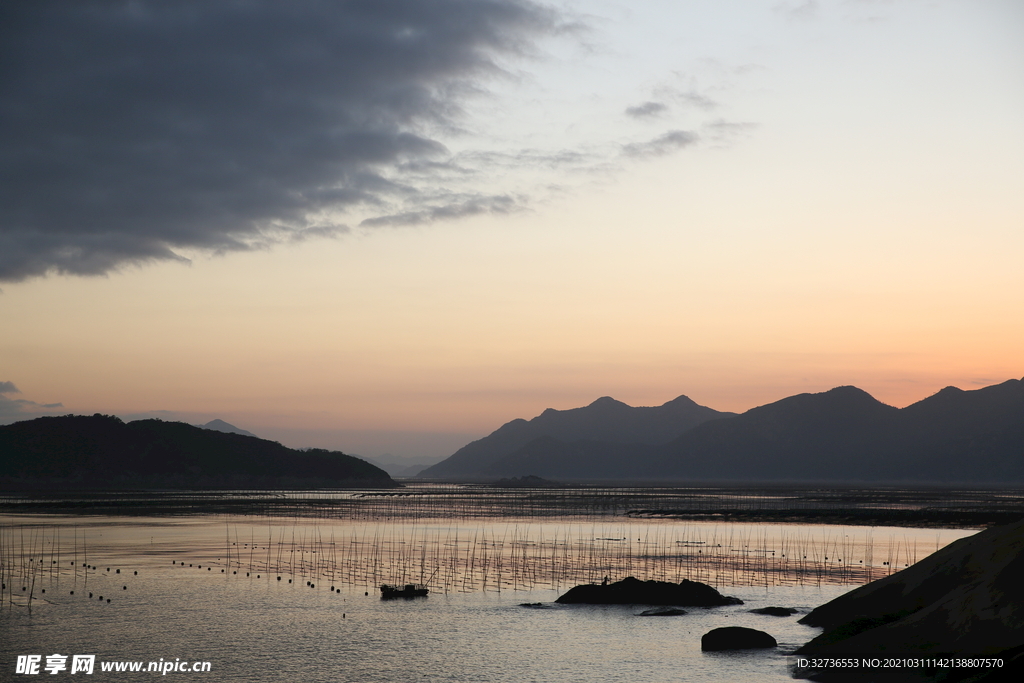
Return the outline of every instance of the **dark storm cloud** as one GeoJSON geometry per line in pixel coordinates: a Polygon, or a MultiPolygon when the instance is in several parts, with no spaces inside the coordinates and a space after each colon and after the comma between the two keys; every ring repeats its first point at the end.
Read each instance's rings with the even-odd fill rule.
{"type": "Polygon", "coordinates": [[[13,382],[7,381],[0,381],[0,395],[4,394],[13,393],[21,393],[19,389],[15,386],[13,382]]]}
{"type": "Polygon", "coordinates": [[[419,197],[423,206],[409,215],[421,222],[452,214],[510,210],[498,197],[465,198],[447,205],[396,179],[402,166],[444,162],[448,153],[433,131],[455,131],[464,98],[480,90],[478,79],[498,72],[495,55],[529,52],[532,39],[557,28],[554,13],[524,0],[423,0],[192,2],[88,0],[38,1],[0,5],[0,280],[15,281],[48,273],[101,274],[125,264],[179,258],[178,249],[230,251],[347,230],[325,216],[340,209],[369,206],[384,224],[393,220],[395,198],[419,197]]]}

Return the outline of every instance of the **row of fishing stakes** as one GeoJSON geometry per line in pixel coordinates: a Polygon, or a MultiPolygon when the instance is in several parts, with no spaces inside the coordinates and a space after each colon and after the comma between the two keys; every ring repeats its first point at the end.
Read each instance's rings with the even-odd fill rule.
{"type": "MultiPolygon", "coordinates": [[[[437,593],[557,588],[600,581],[604,576],[679,581],[686,578],[718,586],[857,584],[885,576],[918,560],[917,542],[891,535],[882,543],[875,540],[870,529],[861,528],[862,540],[852,539],[838,527],[813,534],[804,526],[789,531],[779,525],[703,526],[680,523],[570,523],[470,520],[426,523],[403,521],[323,525],[318,522],[297,521],[286,527],[280,519],[261,523],[226,525],[221,548],[198,542],[194,548],[162,551],[199,571],[293,583],[343,585],[374,592],[380,584],[424,583],[437,593]]],[[[78,527],[0,526],[0,606],[28,606],[46,591],[82,595],[89,592],[90,576],[120,574],[120,568],[107,567],[105,572],[90,562],[90,549],[78,527]]]]}
{"type": "MultiPolygon", "coordinates": [[[[80,540],[77,528],[16,525],[0,525],[0,607],[25,607],[31,610],[33,600],[42,599],[49,589],[52,594],[65,588],[70,596],[87,594],[91,600],[94,596],[88,589],[90,572],[114,576],[121,574],[121,569],[108,567],[103,570],[98,566],[89,564],[88,546],[83,536],[80,540]]],[[[111,603],[111,599],[98,596],[96,600],[111,603]]],[[[122,584],[122,591],[128,591],[128,584],[122,584]]],[[[133,576],[137,576],[139,571],[133,570],[133,576]]]]}
{"type": "Polygon", "coordinates": [[[222,574],[286,582],[301,579],[310,588],[319,583],[339,584],[375,591],[379,584],[423,583],[439,593],[564,587],[600,581],[604,576],[675,581],[690,579],[718,586],[749,586],[858,584],[884,576],[917,561],[917,542],[890,536],[885,544],[877,544],[868,529],[860,542],[838,529],[833,533],[790,532],[766,525],[699,527],[683,524],[625,525],[564,525],[516,523],[461,526],[395,522],[341,525],[295,524],[289,527],[226,526],[222,552],[209,547],[190,552],[194,562],[171,560],[176,565],[222,574]]]}

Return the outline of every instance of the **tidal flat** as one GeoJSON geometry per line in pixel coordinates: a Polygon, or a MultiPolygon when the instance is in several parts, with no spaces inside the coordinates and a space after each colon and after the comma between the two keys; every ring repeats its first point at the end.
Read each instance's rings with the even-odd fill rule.
{"type": "MultiPolygon", "coordinates": [[[[376,491],[171,494],[138,494],[132,507],[116,496],[63,497],[65,507],[87,499],[90,514],[70,513],[52,503],[8,506],[0,521],[0,569],[4,584],[0,614],[2,679],[14,672],[18,655],[95,654],[97,680],[122,680],[133,674],[99,671],[100,662],[209,661],[210,672],[167,674],[183,680],[226,681],[543,681],[790,680],[793,650],[820,632],[795,622],[803,613],[865,582],[891,574],[977,529],[761,522],[638,516],[639,506],[622,491],[551,492],[427,486],[384,495],[376,491]],[[554,605],[557,596],[574,585],[628,577],[669,581],[696,580],[744,600],[745,605],[687,609],[685,615],[660,619],[640,618],[641,606],[592,607],[554,605]],[[771,652],[701,653],[699,636],[715,627],[746,625],[770,632],[781,644],[771,652]],[[380,583],[425,583],[431,590],[425,599],[381,601],[380,583]],[[769,606],[796,607],[793,618],[753,614],[748,610],[769,606]]],[[[668,501],[668,491],[639,490],[634,495],[668,501]]]]}

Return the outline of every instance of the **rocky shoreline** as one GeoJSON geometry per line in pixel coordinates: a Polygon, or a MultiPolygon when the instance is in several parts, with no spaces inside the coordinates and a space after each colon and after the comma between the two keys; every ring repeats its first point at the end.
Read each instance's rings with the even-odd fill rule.
{"type": "MultiPolygon", "coordinates": [[[[850,657],[862,658],[985,658],[1002,660],[1000,667],[989,669],[924,667],[896,672],[873,671],[871,680],[905,680],[982,681],[1015,680],[1024,669],[1024,520],[994,527],[953,543],[908,568],[854,590],[813,610],[799,621],[826,630],[797,650],[795,654],[808,661],[850,657]]],[[[865,673],[825,667],[807,668],[796,673],[801,677],[822,681],[866,680],[865,673]]]]}

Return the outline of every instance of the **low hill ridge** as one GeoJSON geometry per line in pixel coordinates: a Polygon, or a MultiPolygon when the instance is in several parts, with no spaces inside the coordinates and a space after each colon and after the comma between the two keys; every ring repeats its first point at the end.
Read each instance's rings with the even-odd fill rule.
{"type": "Polygon", "coordinates": [[[47,417],[0,426],[0,487],[11,490],[37,489],[212,488],[290,488],[393,487],[398,486],[382,469],[342,453],[316,449],[297,451],[273,441],[197,427],[183,423],[148,419],[125,423],[115,416],[98,415],[47,417]]]}

